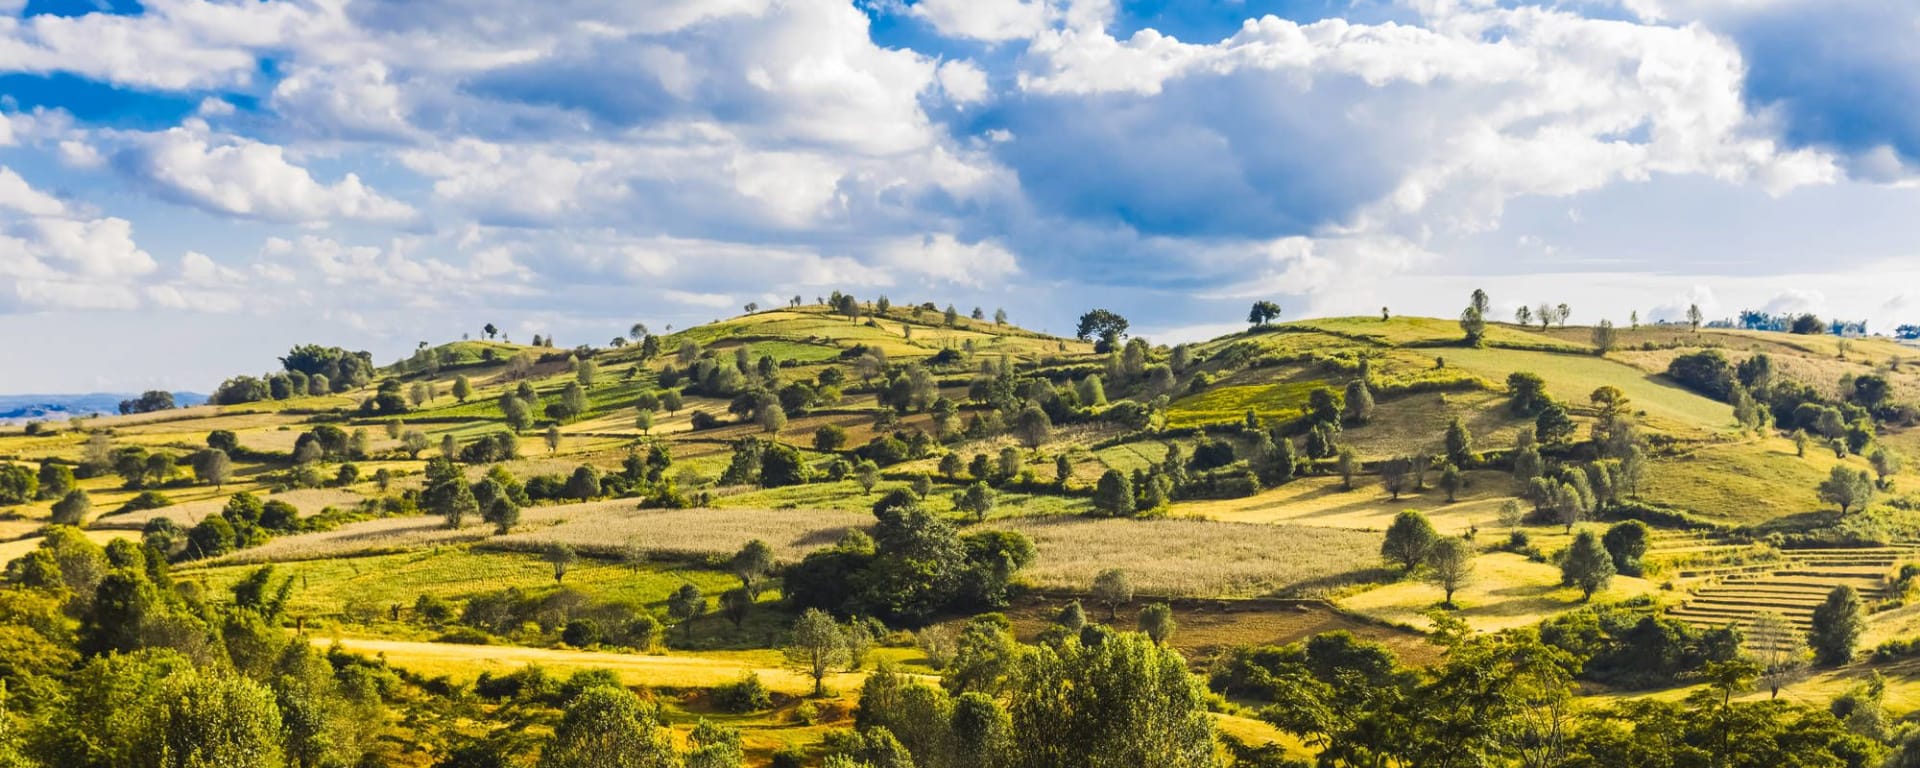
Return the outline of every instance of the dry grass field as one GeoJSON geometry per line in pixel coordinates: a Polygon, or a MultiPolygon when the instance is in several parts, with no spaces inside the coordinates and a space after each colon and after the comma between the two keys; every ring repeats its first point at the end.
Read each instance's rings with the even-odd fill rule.
{"type": "Polygon", "coordinates": [[[1284,523],[1333,528],[1384,531],[1398,512],[1414,509],[1428,516],[1438,530],[1447,533],[1461,533],[1476,525],[1483,529],[1496,528],[1500,505],[1511,496],[1511,479],[1506,473],[1494,471],[1469,471],[1469,485],[1449,504],[1443,491],[1432,488],[1420,493],[1403,493],[1397,501],[1381,488],[1374,476],[1357,477],[1353,491],[1344,490],[1342,480],[1336,477],[1306,477],[1250,497],[1180,502],[1173,507],[1175,514],[1242,523],[1284,523]]]}
{"type": "MultiPolygon", "coordinates": [[[[1578,589],[1561,586],[1559,568],[1549,564],[1532,562],[1517,554],[1493,551],[1476,557],[1473,581],[1455,594],[1456,611],[1451,612],[1479,631],[1493,631],[1530,625],[1577,606],[1582,598],[1578,589]]],[[[1341,608],[1377,620],[1424,629],[1431,625],[1426,613],[1440,606],[1445,594],[1440,588],[1416,579],[1397,582],[1348,595],[1336,601],[1341,608]]],[[[1607,602],[1659,591],[1654,582],[1617,575],[1608,589],[1595,594],[1594,601],[1607,602]]]]}
{"type": "Polygon", "coordinates": [[[990,523],[989,527],[1017,531],[1031,538],[1039,554],[1034,565],[1021,573],[1023,579],[1043,589],[1084,591],[1101,571],[1117,567],[1126,571],[1138,594],[1158,596],[1265,596],[1314,591],[1351,580],[1378,560],[1379,536],[1371,533],[1286,525],[1258,525],[1190,519],[1158,519],[1140,520],[1053,517],[1045,518],[1016,518],[990,523]]]}

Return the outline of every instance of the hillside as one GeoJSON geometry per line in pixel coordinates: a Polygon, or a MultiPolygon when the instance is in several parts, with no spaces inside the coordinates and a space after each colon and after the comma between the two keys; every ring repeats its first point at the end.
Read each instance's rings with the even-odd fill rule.
{"type": "MultiPolygon", "coordinates": [[[[1130,574],[1134,605],[1173,600],[1193,633],[1175,641],[1198,669],[1243,645],[1288,643],[1330,628],[1352,629],[1421,660],[1436,653],[1419,635],[1444,593],[1380,564],[1381,534],[1403,510],[1419,510],[1442,535],[1476,534],[1477,579],[1455,596],[1454,615],[1480,630],[1525,626],[1581,610],[1584,594],[1563,584],[1556,558],[1575,538],[1635,517],[1655,526],[1641,574],[1614,578],[1594,599],[1710,629],[1777,607],[1798,621],[1821,590],[1846,582],[1892,607],[1905,599],[1886,578],[1920,537],[1920,476],[1895,467],[1864,509],[1842,514],[1816,490],[1839,467],[1873,472],[1875,450],[1920,451],[1909,416],[1920,382],[1906,349],[1890,342],[1667,328],[1621,329],[1604,355],[1588,329],[1491,325],[1483,346],[1463,346],[1455,320],[1335,318],[1280,323],[1176,348],[1130,340],[1115,350],[925,308],[861,306],[857,318],[820,304],[768,310],[605,347],[560,348],[483,340],[424,347],[406,359],[373,368],[345,350],[309,349],[313,373],[278,372],[223,384],[219,405],[0,428],[0,459],[37,478],[71,472],[91,506],[79,520],[90,541],[147,540],[176,561],[174,577],[220,596],[264,564],[296,577],[286,606],[301,629],[356,638],[348,646],[391,651],[393,663],[467,680],[507,659],[567,665],[569,625],[624,626],[646,615],[684,629],[637,646],[671,649],[655,683],[652,662],[612,665],[637,682],[705,687],[755,669],[781,690],[801,687],[779,664],[772,642],[799,614],[784,581],[754,597],[737,622],[676,618],[675,595],[692,584],[710,611],[737,581],[725,565],[748,541],[764,540],[774,560],[789,568],[873,526],[875,502],[900,493],[962,534],[1013,531],[1033,549],[1004,608],[1025,640],[1038,636],[1066,599],[1089,600],[1094,577],[1116,566],[1130,574]],[[1768,387],[1841,414],[1838,452],[1822,439],[1803,455],[1790,435],[1822,424],[1753,424],[1751,415],[1666,374],[1676,358],[1717,350],[1732,371],[1759,354],[1770,360],[1768,387]],[[488,624],[467,619],[507,586],[532,608],[488,624]],[[450,527],[440,489],[469,485],[480,498],[450,527]],[[1882,379],[1890,395],[1870,409],[1852,405],[1856,381],[1882,379]],[[1547,497],[1515,478],[1525,452],[1536,452],[1547,497]],[[1539,377],[1537,402],[1516,404],[1515,374],[1539,377]],[[489,654],[428,642],[448,638],[513,647],[489,654]],[[487,503],[510,486],[519,495],[509,518],[487,503]],[[234,516],[243,492],[273,511],[234,516]],[[1546,411],[1566,413],[1558,432],[1543,427],[1546,411]],[[1371,406],[1344,402],[1359,381],[1371,406]],[[555,571],[558,550],[581,560],[555,571]],[[1843,548],[1822,559],[1800,548],[1843,548]]],[[[65,489],[3,507],[0,561],[38,549],[65,489]]],[[[742,720],[751,754],[761,757],[822,732],[787,733],[772,714],[742,720]]],[[[880,654],[908,671],[934,673],[908,635],[880,654]]],[[[930,617],[956,629],[984,606],[954,604],[930,617]]],[[[677,702],[671,715],[684,721],[708,712],[677,702]]]]}

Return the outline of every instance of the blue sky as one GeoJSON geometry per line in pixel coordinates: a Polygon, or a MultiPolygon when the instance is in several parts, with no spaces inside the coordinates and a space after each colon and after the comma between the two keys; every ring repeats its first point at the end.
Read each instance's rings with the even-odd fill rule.
{"type": "Polygon", "coordinates": [[[636,321],[683,327],[797,295],[851,294],[1006,309],[1018,323],[1063,333],[1085,308],[1112,307],[1156,342],[1201,338],[1235,329],[1249,300],[1276,299],[1289,317],[1378,312],[1454,315],[1472,289],[1485,286],[1501,310],[1547,301],[1571,303],[1575,320],[1677,317],[1696,302],[1713,317],[1751,308],[1867,319],[1879,330],[1920,319],[1920,26],[1920,7],[1874,0],[658,0],[150,0],[0,0],[0,336],[10,344],[0,392],[211,388],[224,376],[263,370],[286,347],[311,340],[373,350],[382,360],[495,323],[519,340],[552,333],[562,344],[603,343],[636,321]]]}

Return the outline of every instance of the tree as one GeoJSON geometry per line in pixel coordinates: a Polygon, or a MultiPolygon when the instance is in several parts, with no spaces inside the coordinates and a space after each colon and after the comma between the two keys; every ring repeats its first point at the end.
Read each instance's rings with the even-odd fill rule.
{"type": "Polygon", "coordinates": [[[1487,326],[1486,316],[1490,308],[1487,296],[1483,290],[1476,289],[1473,293],[1468,307],[1462,311],[1460,318],[1460,326],[1465,336],[1464,341],[1469,346],[1478,347],[1484,345],[1487,326]]]}
{"type": "Polygon", "coordinates": [[[1107,517],[1122,517],[1132,515],[1135,507],[1133,488],[1128,476],[1115,469],[1108,469],[1097,481],[1093,502],[1095,509],[1107,517]]]}
{"type": "Polygon", "coordinates": [[[460,375],[456,377],[452,386],[452,394],[458,401],[463,403],[467,401],[473,393],[473,387],[468,377],[464,375],[460,375]]]}
{"type": "Polygon", "coordinates": [[[1008,323],[1008,313],[1002,308],[996,308],[993,318],[996,325],[1003,326],[1008,323]]]}
{"type": "Polygon", "coordinates": [[[1506,381],[1511,399],[1510,406],[1513,413],[1520,416],[1534,416],[1553,402],[1546,392],[1546,385],[1542,377],[1534,373],[1521,371],[1510,374],[1506,381]]]}
{"type": "Polygon", "coordinates": [[[1106,607],[1109,613],[1109,623],[1117,617],[1117,608],[1133,599],[1134,589],[1126,573],[1118,568],[1104,570],[1097,575],[1091,586],[1091,599],[1097,604],[1106,607]]]}
{"type": "Polygon", "coordinates": [[[1834,588],[1821,605],[1815,608],[1812,617],[1812,627],[1808,634],[1808,644],[1812,647],[1817,663],[1832,666],[1844,664],[1851,660],[1858,641],[1865,628],[1864,610],[1858,595],[1851,586],[1843,584],[1834,588]]]}
{"type": "Polygon", "coordinates": [[[1561,565],[1563,581],[1580,589],[1583,594],[1583,601],[1590,601],[1593,594],[1607,586],[1616,572],[1612,558],[1592,530],[1581,530],[1575,537],[1565,555],[1561,565]]]}
{"type": "Polygon", "coordinates": [[[668,610],[671,617],[677,620],[682,628],[684,638],[691,640],[694,621],[707,612],[706,598],[699,587],[691,583],[687,583],[680,586],[668,599],[668,610]]]}
{"type": "Polygon", "coordinates": [[[1094,350],[1102,354],[1116,350],[1121,339],[1125,338],[1129,323],[1124,317],[1104,309],[1094,309],[1082,315],[1079,319],[1075,336],[1082,342],[1097,338],[1094,350]]]}
{"type": "Polygon", "coordinates": [[[1417,511],[1406,510],[1398,513],[1386,532],[1381,549],[1382,557],[1390,563],[1400,566],[1404,574],[1410,574],[1426,560],[1438,537],[1433,527],[1426,517],[1417,511]]]}
{"type": "Polygon", "coordinates": [[[1365,424],[1371,420],[1375,407],[1375,400],[1365,379],[1356,379],[1348,383],[1345,391],[1343,417],[1350,424],[1365,424]]]}
{"type": "Polygon", "coordinates": [[[1164,645],[1178,627],[1170,607],[1166,602],[1150,604],[1142,609],[1138,618],[1138,629],[1157,645],[1164,645]]]}
{"type": "Polygon", "coordinates": [[[1460,417],[1456,416],[1449,422],[1444,439],[1447,460],[1460,467],[1469,467],[1477,463],[1478,457],[1473,448],[1473,436],[1460,417]]]}
{"type": "Polygon", "coordinates": [[[1434,542],[1428,552],[1425,560],[1427,580],[1445,592],[1443,607],[1454,608],[1453,598],[1455,591],[1471,582],[1476,552],[1471,542],[1459,537],[1441,537],[1434,542]]]}
{"type": "Polygon", "coordinates": [[[742,581],[742,587],[751,598],[757,599],[764,586],[762,579],[774,568],[774,556],[771,548],[764,540],[752,539],[729,560],[729,569],[742,581]]]}
{"type": "Polygon", "coordinates": [[[1807,636],[1777,611],[1765,611],[1755,616],[1743,629],[1742,633],[1748,652],[1761,667],[1759,682],[1768,688],[1773,698],[1777,698],[1780,689],[1798,680],[1805,674],[1807,665],[1807,636]]]}
{"type": "Polygon", "coordinates": [[[1871,500],[1874,494],[1874,482],[1867,470],[1857,470],[1844,465],[1836,465],[1830,472],[1829,477],[1818,486],[1817,490],[1820,500],[1838,504],[1842,515],[1854,509],[1863,509],[1871,500]]]}
{"type": "Polygon", "coordinates": [[[83,525],[86,517],[91,512],[92,506],[90,497],[85,490],[74,488],[52,505],[50,523],[54,525],[79,527],[83,525]]]}
{"type": "Polygon", "coordinates": [[[1559,444],[1574,434],[1576,427],[1566,409],[1557,403],[1551,403],[1541,410],[1535,421],[1535,434],[1540,443],[1551,445],[1559,444]]]}
{"type": "Polygon", "coordinates": [[[209,448],[195,453],[191,461],[196,478],[202,483],[215,485],[217,489],[222,488],[232,474],[232,463],[226,451],[215,448],[209,448]]]}
{"type": "Polygon", "coordinates": [[[1688,309],[1686,315],[1687,320],[1693,332],[1697,332],[1702,324],[1704,317],[1702,312],[1697,304],[1691,304],[1688,309]]]}
{"type": "Polygon", "coordinates": [[[1603,537],[1603,544],[1610,556],[1618,573],[1633,576],[1640,575],[1642,568],[1641,562],[1650,545],[1651,529],[1644,523],[1637,520],[1628,520],[1611,526],[1603,537]]]}
{"type": "Polygon", "coordinates": [[[984,521],[997,504],[997,493],[983,481],[976,481],[964,490],[955,494],[954,508],[959,511],[971,514],[979,521],[984,521]]]}
{"type": "MultiPolygon", "coordinates": [[[[1867,457],[1883,488],[1889,486],[1891,476],[1900,472],[1905,458],[1897,452],[1884,446],[1877,445],[1868,452],[1867,457]]],[[[42,482],[43,489],[47,486],[44,476],[42,482]]]]}
{"type": "Polygon", "coordinates": [[[870,494],[880,479],[879,467],[874,461],[862,459],[854,468],[853,476],[856,482],[862,489],[864,494],[870,494]]]}
{"type": "MultiPolygon", "coordinates": [[[[1343,490],[1352,491],[1354,487],[1353,480],[1360,470],[1361,460],[1356,450],[1348,445],[1341,445],[1337,451],[1335,458],[1336,469],[1343,481],[1343,490]]],[[[1282,445],[1290,446],[1290,441],[1282,439],[1282,445]]],[[[1288,448],[1288,454],[1292,451],[1288,448]]]]}
{"type": "Polygon", "coordinates": [[[1008,683],[1012,764],[1028,768],[1216,768],[1220,763],[1207,702],[1211,698],[1179,654],[1138,634],[1127,633],[1104,637],[1096,642],[1040,646],[1018,656],[1008,683]]]}
{"type": "Polygon", "coordinates": [[[564,487],[567,497],[584,501],[599,497],[604,492],[598,471],[592,466],[583,464],[577,467],[569,477],[564,487]]]}
{"type": "Polygon", "coordinates": [[[1451,462],[1447,462],[1443,467],[1439,481],[1439,487],[1446,493],[1448,504],[1456,501],[1458,492],[1466,486],[1466,478],[1458,466],[1451,462]]]}
{"type": "Polygon", "coordinates": [[[816,450],[824,452],[832,452],[837,451],[847,443],[848,436],[845,429],[835,424],[826,424],[816,429],[813,438],[813,444],[816,450]]]}
{"type": "Polygon", "coordinates": [[[401,441],[402,446],[411,458],[417,459],[421,453],[429,447],[430,441],[423,431],[411,429],[402,434],[401,441]]]}
{"type": "Polygon", "coordinates": [[[1051,437],[1052,423],[1045,410],[1037,403],[1029,401],[1017,416],[1015,429],[1023,443],[1030,449],[1036,449],[1051,437]]]}
{"type": "Polygon", "coordinates": [[[634,694],[622,687],[603,684],[586,688],[569,703],[553,736],[541,750],[538,768],[677,768],[681,763],[674,753],[670,733],[656,722],[653,716],[634,694]]]}
{"type": "Polygon", "coordinates": [[[550,425],[544,434],[544,441],[549,449],[550,453],[556,453],[558,449],[562,445],[563,435],[557,425],[550,425]]]}
{"type": "Polygon", "coordinates": [[[551,567],[556,583],[562,583],[572,566],[579,559],[576,553],[570,546],[563,544],[553,544],[545,550],[544,557],[551,567]]]}
{"type": "Polygon", "coordinates": [[[1412,475],[1415,469],[1414,463],[1417,459],[1401,456],[1388,459],[1380,465],[1379,473],[1383,489],[1389,492],[1393,501],[1397,501],[1400,495],[1410,490],[1412,485],[1412,475]]]}
{"type": "Polygon", "coordinates": [[[1248,322],[1257,327],[1263,327],[1268,325],[1281,314],[1281,307],[1272,301],[1263,300],[1254,303],[1249,313],[1248,322]]]}
{"type": "Polygon", "coordinates": [[[1592,342],[1598,354],[1604,355],[1612,350],[1617,342],[1617,333],[1611,321],[1603,319],[1592,329],[1592,342]]]}
{"type": "Polygon", "coordinates": [[[844,634],[839,624],[828,614],[816,608],[808,608],[794,624],[784,655],[789,663],[814,680],[813,696],[825,697],[824,677],[844,663],[848,656],[844,634]]]}

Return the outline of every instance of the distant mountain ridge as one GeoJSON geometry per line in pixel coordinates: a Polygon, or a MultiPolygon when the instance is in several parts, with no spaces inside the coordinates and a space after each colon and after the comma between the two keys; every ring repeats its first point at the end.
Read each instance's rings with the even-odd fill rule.
{"type": "MultiPolygon", "coordinates": [[[[64,419],[73,417],[118,413],[119,402],[139,397],[139,393],[88,393],[84,394],[36,394],[0,395],[0,423],[7,423],[48,419],[64,419]]],[[[173,392],[177,407],[186,407],[205,403],[206,395],[187,392],[173,392]]]]}

